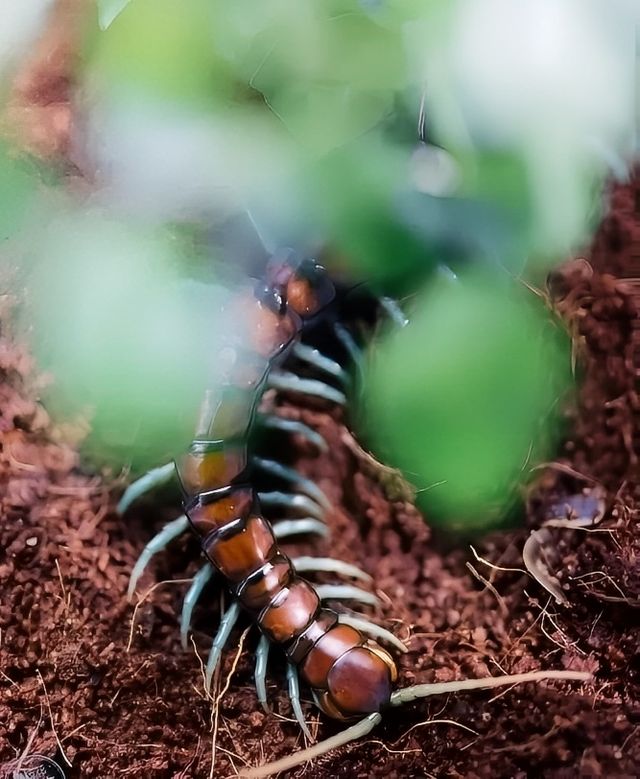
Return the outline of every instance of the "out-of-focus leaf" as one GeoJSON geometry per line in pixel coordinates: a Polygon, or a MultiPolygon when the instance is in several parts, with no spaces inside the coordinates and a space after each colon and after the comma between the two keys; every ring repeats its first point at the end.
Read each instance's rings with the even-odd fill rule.
{"type": "Polygon", "coordinates": [[[105,31],[95,36],[90,59],[92,73],[105,80],[111,89],[126,93],[140,92],[147,98],[159,98],[199,105],[210,105],[214,100],[228,95],[232,85],[232,75],[212,44],[212,15],[210,4],[205,0],[135,0],[122,9],[105,31]]]}
{"type": "Polygon", "coordinates": [[[523,290],[496,283],[495,279],[471,275],[459,283],[437,282],[415,305],[413,319],[407,327],[390,335],[385,343],[375,350],[369,381],[367,404],[372,436],[389,452],[391,462],[402,467],[410,480],[418,487],[421,504],[426,508],[431,522],[489,524],[496,521],[496,507],[505,506],[518,479],[526,478],[526,464],[543,437],[545,416],[563,389],[568,362],[566,351],[544,312],[536,309],[523,290]]]}
{"type": "Polygon", "coordinates": [[[27,52],[29,46],[42,30],[46,22],[54,0],[20,0],[20,2],[3,2],[0,14],[0,75],[9,67],[14,66],[27,52]]]}
{"type": "Polygon", "coordinates": [[[34,170],[30,171],[27,162],[12,155],[8,147],[0,143],[0,241],[5,242],[13,235],[17,235],[25,223],[28,208],[36,189],[36,179],[34,170]]]}
{"type": "Polygon", "coordinates": [[[98,19],[101,30],[105,31],[132,0],[98,0],[98,19]]]}
{"type": "Polygon", "coordinates": [[[63,417],[86,415],[93,429],[86,449],[99,460],[142,467],[170,459],[185,448],[192,437],[206,382],[215,379],[216,343],[223,329],[219,315],[221,292],[214,286],[188,283],[180,279],[180,255],[169,235],[146,233],[96,215],[76,214],[59,217],[44,233],[42,254],[30,281],[29,327],[40,367],[51,372],[55,380],[45,402],[63,417]]]}
{"type": "Polygon", "coordinates": [[[336,149],[374,127],[391,107],[393,97],[391,92],[354,90],[350,85],[340,84],[295,83],[289,84],[285,82],[270,99],[270,106],[299,144],[311,154],[322,154],[336,149]]]}

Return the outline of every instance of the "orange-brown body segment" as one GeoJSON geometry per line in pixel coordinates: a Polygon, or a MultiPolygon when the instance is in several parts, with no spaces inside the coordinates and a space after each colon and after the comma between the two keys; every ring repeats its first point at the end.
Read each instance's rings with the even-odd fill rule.
{"type": "Polygon", "coordinates": [[[340,719],[377,711],[388,703],[397,669],[387,652],[353,628],[339,623],[335,612],[322,607],[314,587],[296,574],[290,559],[280,550],[269,522],[259,512],[255,493],[249,481],[247,440],[259,396],[270,368],[282,359],[301,331],[301,317],[313,315],[332,298],[333,288],[327,278],[317,276],[319,266],[305,267],[304,274],[282,263],[268,269],[269,286],[261,288],[260,299],[243,295],[236,300],[250,333],[250,353],[241,355],[232,342],[221,351],[219,362],[224,380],[218,396],[207,395],[196,440],[178,468],[185,493],[185,511],[202,544],[203,553],[227,581],[232,592],[270,641],[280,644],[312,688],[318,704],[326,714],[340,719]]]}

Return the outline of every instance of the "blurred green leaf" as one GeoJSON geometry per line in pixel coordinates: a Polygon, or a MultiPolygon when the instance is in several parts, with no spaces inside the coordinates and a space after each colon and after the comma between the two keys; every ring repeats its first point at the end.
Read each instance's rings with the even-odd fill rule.
{"type": "Polygon", "coordinates": [[[38,179],[36,175],[35,166],[30,166],[26,159],[16,157],[5,144],[0,143],[0,241],[5,242],[12,236],[18,234],[25,224],[29,206],[36,193],[36,187],[38,179]]]}
{"type": "Polygon", "coordinates": [[[209,106],[217,98],[227,96],[232,88],[233,76],[213,45],[213,20],[209,1],[201,0],[136,0],[120,11],[106,30],[94,37],[90,58],[92,71],[105,80],[111,89],[139,92],[147,98],[160,98],[209,106]]]}
{"type": "Polygon", "coordinates": [[[216,339],[222,330],[216,315],[219,308],[219,292],[215,287],[186,282],[180,278],[181,259],[175,242],[163,231],[149,232],[114,223],[98,215],[76,213],[61,217],[45,232],[41,260],[36,264],[30,284],[29,325],[40,367],[53,373],[55,380],[46,397],[46,405],[62,416],[87,416],[92,429],[85,449],[101,462],[130,463],[135,469],[158,464],[184,450],[191,438],[207,380],[215,376],[216,339]]]}
{"type": "Polygon", "coordinates": [[[515,289],[491,277],[471,275],[459,283],[438,282],[416,303],[410,325],[390,335],[385,343],[375,350],[370,372],[367,405],[372,437],[389,452],[391,461],[400,466],[419,490],[420,503],[427,509],[430,522],[489,524],[496,521],[495,505],[505,507],[517,482],[526,478],[526,464],[543,440],[544,420],[567,381],[567,345],[552,326],[545,311],[538,308],[523,289],[515,289]]]}

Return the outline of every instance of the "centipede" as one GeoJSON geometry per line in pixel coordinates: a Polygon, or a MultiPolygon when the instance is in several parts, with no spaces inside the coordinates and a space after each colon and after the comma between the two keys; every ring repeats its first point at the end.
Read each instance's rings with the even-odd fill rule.
{"type": "Polygon", "coordinates": [[[302,574],[319,571],[370,582],[370,574],[334,558],[289,557],[282,547],[283,539],[302,534],[327,535],[325,517],[331,506],[321,488],[288,465],[265,456],[255,444],[257,430],[265,429],[304,437],[321,452],[327,444],[317,431],[300,421],[260,412],[260,402],[267,389],[313,398],[316,402],[345,406],[362,382],[363,340],[383,317],[394,327],[405,327],[408,321],[397,302],[374,294],[366,286],[334,281],[320,262],[287,249],[273,255],[249,292],[243,288],[227,304],[242,314],[247,336],[241,340],[231,334],[216,354],[216,383],[204,394],[195,435],[187,451],[173,462],[152,470],[126,488],[118,507],[122,514],[142,495],[176,475],[182,494],[183,514],[163,528],[145,547],[130,578],[130,598],[151,558],[184,533],[194,533],[205,562],[185,595],[180,622],[181,641],[186,649],[193,612],[212,576],[220,579],[229,599],[207,660],[205,678],[209,687],[225,647],[241,614],[245,614],[261,635],[256,649],[255,682],[258,701],[267,709],[266,670],[271,648],[284,654],[289,696],[295,718],[310,741],[300,697],[301,683],[309,689],[315,704],[325,716],[345,723],[345,728],[335,736],[273,763],[247,770],[240,775],[258,777],[285,770],[371,732],[387,710],[430,695],[554,678],[586,681],[590,675],[581,672],[549,671],[398,688],[398,665],[392,652],[406,652],[406,646],[392,633],[367,619],[335,611],[326,602],[343,600],[375,605],[375,595],[354,585],[313,584],[302,574]],[[281,489],[263,488],[264,482],[287,486],[281,489]],[[279,511],[285,515],[277,521],[269,516],[279,511]]]}

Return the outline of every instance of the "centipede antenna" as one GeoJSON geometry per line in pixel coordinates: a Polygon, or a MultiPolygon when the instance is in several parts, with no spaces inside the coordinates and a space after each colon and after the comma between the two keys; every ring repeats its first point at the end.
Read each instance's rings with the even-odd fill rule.
{"type": "Polygon", "coordinates": [[[336,336],[348,354],[355,368],[356,374],[356,387],[361,388],[364,384],[363,352],[356,342],[349,330],[339,323],[335,323],[333,328],[336,336]]]}
{"type": "Polygon", "coordinates": [[[205,678],[207,691],[211,686],[212,680],[222,652],[236,623],[240,613],[240,607],[238,601],[234,601],[230,606],[221,619],[218,631],[213,641],[207,662],[205,678]]]}
{"type": "MultiPolygon", "coordinates": [[[[417,699],[435,695],[468,690],[508,686],[521,683],[555,679],[579,681],[589,681],[593,678],[590,673],[569,671],[539,671],[528,673],[433,684],[417,685],[399,690],[392,694],[390,702],[391,706],[399,706],[417,699]]],[[[368,735],[382,721],[382,714],[375,712],[343,731],[306,749],[265,765],[240,771],[239,776],[245,779],[260,779],[289,769],[327,753],[339,747],[368,735]]]]}
{"type": "Polygon", "coordinates": [[[287,665],[286,674],[288,685],[288,691],[291,702],[294,715],[304,734],[309,741],[314,741],[306,724],[300,701],[299,680],[297,669],[295,665],[289,662],[287,665]]]}
{"type": "Polygon", "coordinates": [[[380,600],[373,594],[352,585],[315,585],[316,592],[322,601],[333,600],[347,600],[357,602],[366,605],[376,606],[380,605],[380,600]]]}
{"type": "Polygon", "coordinates": [[[319,451],[323,453],[327,452],[329,447],[324,437],[307,425],[299,421],[288,419],[274,415],[258,415],[258,421],[264,427],[281,431],[293,435],[299,435],[309,441],[318,448],[319,451]]]}
{"type": "Polygon", "coordinates": [[[278,506],[299,511],[305,515],[310,516],[322,521],[325,517],[326,511],[313,500],[306,495],[276,491],[264,493],[258,493],[258,497],[262,507],[269,507],[278,506]]]}
{"type": "Polygon", "coordinates": [[[399,651],[406,654],[409,651],[407,646],[390,631],[367,620],[342,613],[337,616],[339,622],[350,626],[377,639],[379,639],[391,645],[399,651]]]}
{"type": "Polygon", "coordinates": [[[344,384],[348,384],[350,378],[345,370],[338,362],[322,354],[319,350],[298,341],[293,348],[293,354],[300,360],[316,368],[320,371],[337,379],[344,384]]]}
{"type": "Polygon", "coordinates": [[[138,498],[170,480],[175,472],[175,467],[173,461],[162,466],[150,470],[141,477],[130,484],[126,489],[117,505],[116,509],[118,513],[124,514],[129,508],[138,498]]]}
{"type": "Polygon", "coordinates": [[[588,681],[592,679],[592,675],[588,672],[570,671],[557,671],[549,670],[502,676],[463,680],[450,682],[416,685],[398,690],[391,695],[390,706],[400,706],[418,699],[441,694],[471,690],[492,688],[530,682],[555,679],[563,680],[588,681]]]}
{"type": "Polygon", "coordinates": [[[398,327],[402,328],[409,324],[409,320],[400,306],[393,298],[385,297],[380,297],[379,302],[380,306],[389,319],[398,327]]]}
{"type": "Polygon", "coordinates": [[[172,541],[188,530],[189,522],[186,516],[182,515],[169,523],[147,543],[139,557],[131,573],[127,595],[128,599],[131,600],[135,591],[138,581],[144,570],[154,555],[162,550],[172,541]]]}
{"type": "Polygon", "coordinates": [[[294,566],[298,572],[329,572],[362,580],[368,582],[372,582],[372,577],[368,574],[357,567],[337,559],[306,556],[303,556],[292,559],[294,566]]]}
{"type": "Polygon", "coordinates": [[[326,524],[314,518],[309,517],[300,519],[284,520],[278,522],[273,527],[274,534],[277,540],[281,540],[292,536],[305,534],[314,535],[318,535],[326,538],[329,534],[329,530],[326,524]]]}
{"type": "Polygon", "coordinates": [[[270,710],[267,700],[266,676],[270,646],[270,642],[266,635],[262,634],[255,653],[255,670],[254,674],[256,691],[257,697],[265,712],[269,714],[270,710]]]}
{"type": "Polygon", "coordinates": [[[276,477],[287,481],[296,487],[303,493],[314,500],[327,511],[331,511],[331,503],[321,489],[311,480],[302,476],[294,469],[272,460],[268,460],[263,458],[254,457],[252,461],[254,465],[276,477]]]}
{"type": "Polygon", "coordinates": [[[268,381],[268,386],[281,391],[298,393],[324,399],[341,406],[346,405],[347,399],[344,393],[318,380],[312,379],[304,379],[291,372],[280,370],[273,370],[270,375],[268,381]]]}
{"type": "Polygon", "coordinates": [[[382,720],[382,716],[378,711],[364,718],[350,727],[343,730],[329,738],[305,749],[280,759],[255,768],[241,769],[238,776],[244,779],[260,779],[293,768],[298,765],[314,759],[337,748],[368,735],[382,720]]]}
{"type": "Polygon", "coordinates": [[[201,595],[203,590],[214,574],[215,570],[211,564],[207,563],[195,575],[192,583],[184,597],[180,623],[180,634],[182,647],[186,650],[188,646],[188,635],[191,623],[192,615],[195,606],[201,595]]]}

